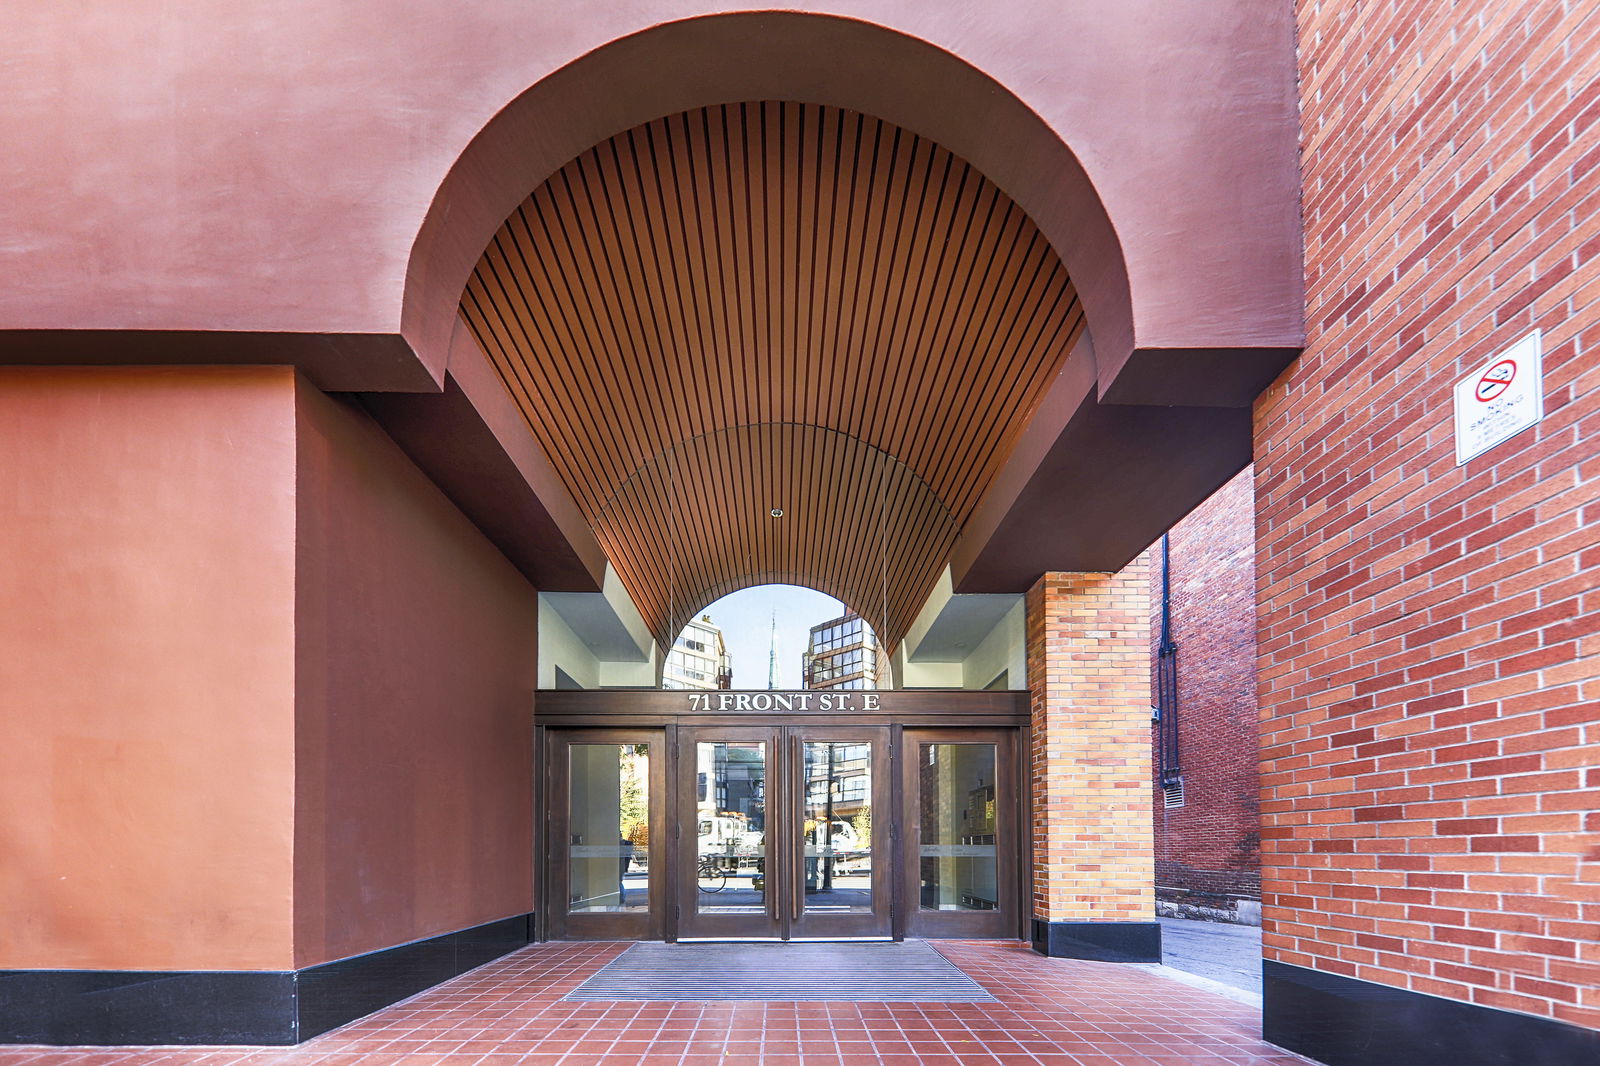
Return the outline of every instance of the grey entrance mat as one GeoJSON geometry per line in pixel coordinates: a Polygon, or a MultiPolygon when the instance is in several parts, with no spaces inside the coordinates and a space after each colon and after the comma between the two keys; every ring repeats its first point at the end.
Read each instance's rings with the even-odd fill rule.
{"type": "Polygon", "coordinates": [[[564,998],[570,1000],[724,1001],[729,1000],[807,1001],[950,1002],[994,1001],[989,993],[929,945],[918,940],[898,943],[636,943],[564,998]]]}

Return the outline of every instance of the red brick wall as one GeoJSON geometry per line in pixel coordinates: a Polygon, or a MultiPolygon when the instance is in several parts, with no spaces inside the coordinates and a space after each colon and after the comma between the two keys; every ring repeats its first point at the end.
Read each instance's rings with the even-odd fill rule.
{"type": "MultiPolygon", "coordinates": [[[[1154,793],[1156,891],[1164,912],[1209,917],[1237,916],[1236,900],[1260,898],[1258,731],[1255,677],[1254,499],[1252,473],[1246,469],[1172,529],[1169,536],[1172,635],[1177,644],[1179,762],[1183,780],[1184,805],[1168,809],[1158,785],[1154,793]]],[[[1152,690],[1155,686],[1161,619],[1161,553],[1159,545],[1150,554],[1152,690]]]]}
{"type": "Polygon", "coordinates": [[[1266,953],[1270,959],[1600,1028],[1600,561],[1600,209],[1600,4],[1473,0],[1456,4],[1305,2],[1299,8],[1309,338],[1305,356],[1264,394],[1256,407],[1266,953]],[[1457,378],[1536,326],[1544,332],[1545,421],[1462,467],[1453,458],[1450,391],[1457,378]]]}
{"type": "Polygon", "coordinates": [[[1150,699],[1144,629],[1148,609],[1145,559],[1141,557],[1119,573],[1044,573],[1026,596],[1028,672],[1032,704],[1033,916],[1054,921],[1150,921],[1154,915],[1147,729],[1150,699]]]}

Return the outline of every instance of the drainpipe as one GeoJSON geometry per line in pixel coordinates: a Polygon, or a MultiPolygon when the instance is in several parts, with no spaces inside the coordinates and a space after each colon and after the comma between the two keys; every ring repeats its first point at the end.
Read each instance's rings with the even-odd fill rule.
{"type": "Polygon", "coordinates": [[[1171,592],[1170,537],[1165,533],[1162,538],[1162,590],[1160,639],[1158,644],[1157,699],[1159,739],[1158,751],[1160,780],[1163,787],[1177,784],[1181,775],[1178,724],[1177,645],[1173,638],[1171,620],[1171,592]]]}

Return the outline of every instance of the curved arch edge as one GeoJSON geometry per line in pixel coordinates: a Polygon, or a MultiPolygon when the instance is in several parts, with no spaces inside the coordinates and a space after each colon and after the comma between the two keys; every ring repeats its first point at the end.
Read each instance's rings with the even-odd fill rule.
{"type": "Polygon", "coordinates": [[[884,25],[835,15],[735,12],[696,16],[655,26],[602,45],[537,82],[512,99],[473,137],[444,178],[418,230],[407,265],[400,332],[425,364],[437,368],[461,291],[484,246],[529,190],[595,143],[659,117],[714,103],[776,99],[828,104],[874,115],[936,141],[983,172],[1030,214],[1062,258],[1108,351],[1134,348],[1134,326],[1128,269],[1116,230],[1099,193],[1071,147],[1029,105],[998,80],[952,52],[884,25]],[[820,53],[831,57],[824,70],[814,62],[820,53]],[[893,80],[881,76],[886,65],[899,72],[893,80]]]}

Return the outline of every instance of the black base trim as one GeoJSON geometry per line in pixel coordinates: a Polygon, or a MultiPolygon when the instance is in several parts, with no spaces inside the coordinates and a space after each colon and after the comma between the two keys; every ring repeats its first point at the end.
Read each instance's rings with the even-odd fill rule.
{"type": "Polygon", "coordinates": [[[1600,1032],[1545,1018],[1454,1000],[1268,960],[1263,960],[1263,1037],[1270,1043],[1334,1066],[1573,1066],[1578,1063],[1600,1063],[1600,1032]]]}
{"type": "Polygon", "coordinates": [[[531,942],[532,914],[505,919],[403,945],[296,971],[132,972],[45,970],[0,971],[0,1043],[59,1045],[293,1045],[491,961],[531,942]]]}
{"type": "Polygon", "coordinates": [[[1096,961],[1132,963],[1160,963],[1162,959],[1161,925],[1157,922],[1083,921],[1052,922],[1034,917],[1032,921],[1032,948],[1045,956],[1096,961]]]}
{"type": "Polygon", "coordinates": [[[59,1045],[252,1044],[279,1045],[294,1043],[294,972],[197,972],[31,971],[0,971],[0,1043],[59,1045]]]}
{"type": "Polygon", "coordinates": [[[532,917],[530,913],[419,941],[298,971],[298,1041],[302,1041],[408,997],[527,945],[531,941],[532,917]]]}

